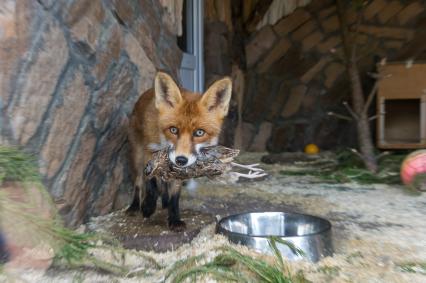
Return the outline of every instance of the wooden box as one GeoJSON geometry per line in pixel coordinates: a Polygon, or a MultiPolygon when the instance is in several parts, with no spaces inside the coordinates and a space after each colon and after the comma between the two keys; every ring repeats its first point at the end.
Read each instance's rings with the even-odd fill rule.
{"type": "Polygon", "coordinates": [[[388,76],[379,81],[377,99],[377,147],[384,149],[407,149],[426,148],[426,64],[389,63],[379,68],[380,75],[388,76]]]}

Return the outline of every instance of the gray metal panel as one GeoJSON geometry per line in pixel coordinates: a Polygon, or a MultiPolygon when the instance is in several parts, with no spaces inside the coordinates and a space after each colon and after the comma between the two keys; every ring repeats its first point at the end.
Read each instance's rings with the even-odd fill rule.
{"type": "Polygon", "coordinates": [[[203,36],[204,24],[203,19],[204,15],[203,11],[204,7],[204,0],[188,0],[187,7],[187,18],[188,16],[186,31],[188,34],[187,39],[188,53],[184,53],[181,65],[180,73],[181,77],[181,83],[184,88],[197,92],[203,92],[204,88],[204,73],[203,50],[203,36]]]}

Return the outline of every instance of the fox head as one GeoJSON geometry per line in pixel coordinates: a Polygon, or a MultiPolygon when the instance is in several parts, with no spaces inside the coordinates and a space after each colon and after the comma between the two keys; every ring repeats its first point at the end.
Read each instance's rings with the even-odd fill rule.
{"type": "Polygon", "coordinates": [[[156,74],[155,83],[155,105],[159,114],[159,120],[160,138],[163,145],[169,146],[169,159],[175,164],[179,166],[188,166],[192,164],[196,161],[196,156],[203,147],[217,144],[223,121],[228,112],[229,104],[232,91],[232,83],[229,77],[224,78],[213,83],[202,96],[179,88],[170,76],[164,73],[160,72],[156,74]]]}

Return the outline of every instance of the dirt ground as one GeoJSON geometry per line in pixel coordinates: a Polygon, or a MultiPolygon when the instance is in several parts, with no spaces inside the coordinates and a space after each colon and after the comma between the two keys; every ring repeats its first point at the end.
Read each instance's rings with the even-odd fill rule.
{"type": "MultiPolygon", "coordinates": [[[[305,176],[290,176],[279,173],[297,166],[310,166],[296,163],[296,165],[260,165],[271,175],[264,180],[231,184],[199,179],[195,188],[185,190],[181,198],[181,208],[198,211],[217,217],[221,217],[234,213],[248,211],[274,210],[300,212],[320,216],[330,220],[333,226],[334,256],[322,259],[318,264],[302,261],[290,263],[293,271],[303,270],[306,277],[313,282],[426,282],[426,270],[420,267],[408,268],[411,263],[426,264],[426,194],[414,195],[407,192],[402,186],[374,184],[370,185],[325,183],[315,177],[305,176]]],[[[200,233],[190,242],[168,252],[158,253],[153,251],[144,253],[153,256],[164,268],[147,272],[143,278],[120,278],[91,270],[49,270],[45,273],[40,271],[29,271],[19,273],[18,277],[31,282],[162,282],[169,266],[178,260],[206,252],[214,254],[213,248],[228,242],[225,238],[214,233],[214,224],[208,224],[207,217],[200,233]]],[[[114,219],[114,214],[92,220],[89,226],[101,229],[104,223],[114,219]]],[[[126,263],[137,267],[142,263],[136,252],[130,251],[126,256],[126,263]]],[[[260,160],[261,154],[245,154],[240,159],[240,163],[252,163],[260,160]]],[[[238,249],[246,250],[243,246],[238,249]]]]}

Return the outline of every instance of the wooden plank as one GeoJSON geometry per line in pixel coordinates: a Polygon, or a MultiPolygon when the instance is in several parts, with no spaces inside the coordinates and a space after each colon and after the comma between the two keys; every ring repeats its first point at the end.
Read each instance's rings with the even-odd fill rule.
{"type": "Polygon", "coordinates": [[[400,143],[394,143],[388,144],[384,143],[382,144],[378,144],[378,146],[377,147],[381,149],[422,149],[426,148],[426,144],[416,143],[418,144],[400,143]]]}
{"type": "Polygon", "coordinates": [[[376,136],[377,142],[377,146],[382,149],[411,149],[426,148],[426,63],[419,63],[408,66],[404,63],[390,63],[386,65],[379,67],[379,73],[384,76],[391,75],[390,77],[382,79],[379,84],[377,99],[377,132],[376,136]],[[407,99],[417,101],[418,106],[407,106],[407,99]],[[389,102],[389,110],[386,104],[386,100],[401,100],[401,104],[389,102]],[[391,124],[387,125],[388,121],[391,124]]]}
{"type": "Polygon", "coordinates": [[[381,96],[378,100],[377,107],[378,111],[377,128],[377,143],[379,144],[383,144],[384,142],[384,128],[385,124],[384,123],[385,119],[384,114],[385,116],[385,99],[382,97],[381,96]]]}
{"type": "Polygon", "coordinates": [[[379,73],[384,76],[390,76],[379,81],[379,85],[377,97],[377,133],[376,137],[377,141],[377,146],[382,149],[411,149],[426,148],[426,64],[422,63],[414,64],[410,66],[403,63],[390,63],[386,65],[379,67],[379,73]],[[413,99],[418,101],[418,107],[408,106],[412,103],[407,101],[413,99]],[[386,106],[386,100],[401,100],[401,104],[389,102],[386,106]]]}
{"type": "Polygon", "coordinates": [[[394,141],[400,141],[400,143],[419,143],[421,139],[420,134],[420,99],[407,99],[399,101],[389,100],[385,100],[384,138],[387,143],[397,143],[394,141]]]}
{"type": "Polygon", "coordinates": [[[426,94],[423,94],[421,100],[421,111],[420,115],[421,119],[420,124],[420,132],[421,142],[422,144],[426,144],[426,94]]]}
{"type": "Polygon", "coordinates": [[[405,63],[398,64],[388,64],[379,68],[380,74],[385,76],[390,75],[390,77],[384,78],[379,82],[378,97],[384,97],[387,99],[399,99],[420,98],[426,90],[426,64],[413,64],[411,67],[407,68],[405,63]]]}

